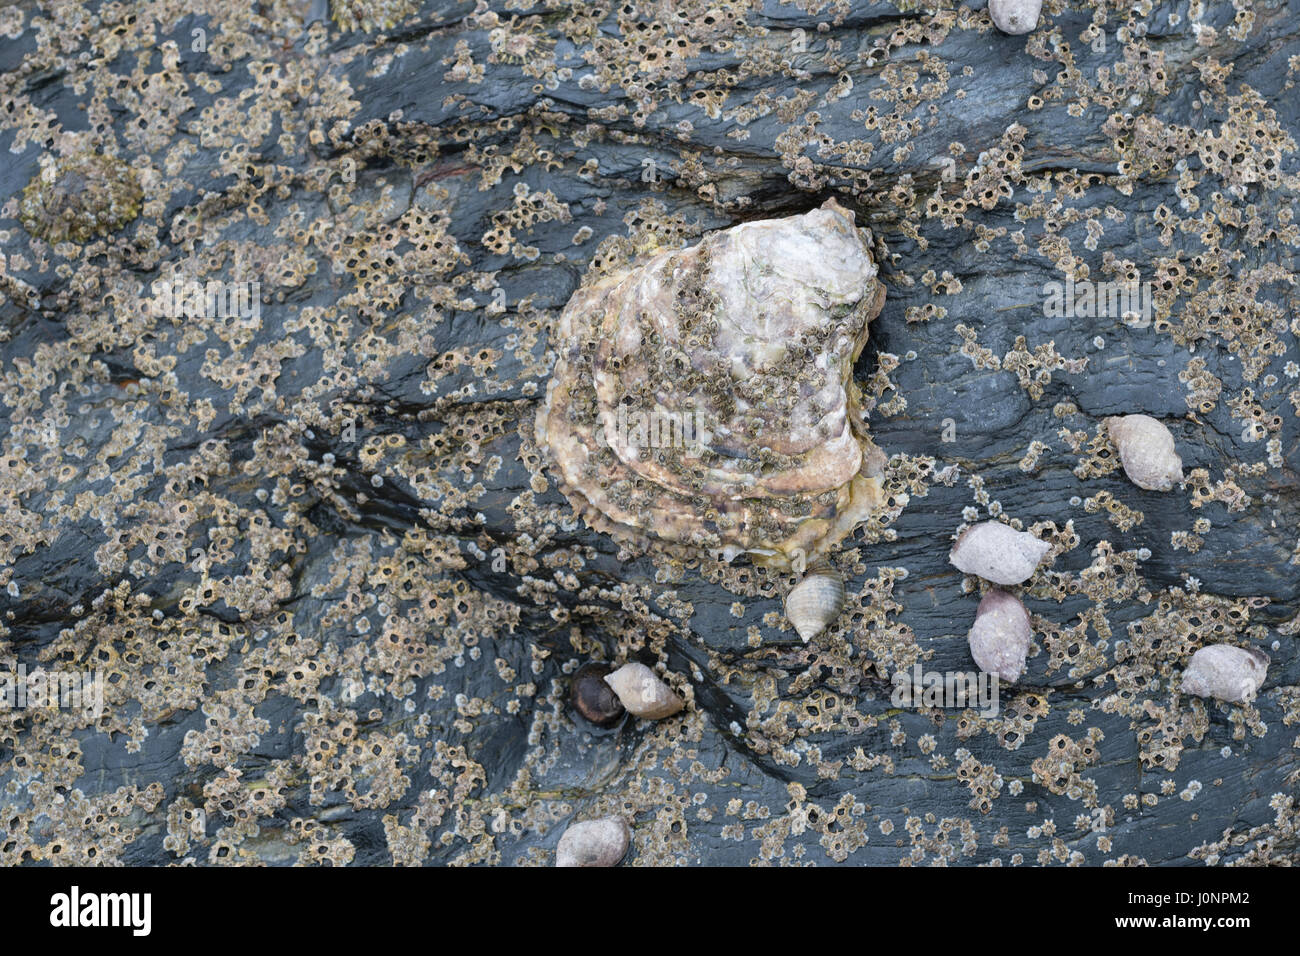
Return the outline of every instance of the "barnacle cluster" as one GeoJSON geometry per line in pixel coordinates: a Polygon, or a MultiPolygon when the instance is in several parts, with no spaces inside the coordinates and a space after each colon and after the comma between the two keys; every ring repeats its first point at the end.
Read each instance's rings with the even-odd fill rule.
{"type": "Polygon", "coordinates": [[[641,264],[604,275],[578,291],[566,306],[556,330],[559,358],[536,424],[537,441],[561,477],[564,491],[594,527],[628,539],[652,539],[730,559],[744,553],[771,564],[788,565],[794,557],[824,554],[880,506],[884,457],[866,437],[862,399],[851,372],[884,299],[867,239],[849,211],[830,199],[820,208],[786,219],[749,222],[710,235],[691,248],[663,250],[641,264]]]}
{"type": "Polygon", "coordinates": [[[45,164],[24,189],[18,211],[18,218],[31,234],[52,243],[68,240],[83,243],[94,237],[115,231],[137,217],[141,206],[143,191],[135,171],[122,159],[96,152],[80,151],[45,164]]]}

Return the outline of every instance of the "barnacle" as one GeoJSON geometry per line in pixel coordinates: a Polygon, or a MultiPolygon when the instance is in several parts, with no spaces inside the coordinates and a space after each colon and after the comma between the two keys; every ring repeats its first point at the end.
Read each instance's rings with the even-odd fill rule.
{"type": "Polygon", "coordinates": [[[868,439],[852,369],[885,298],[864,231],[856,228],[852,213],[832,200],[801,216],[751,222],[713,233],[693,247],[659,252],[638,266],[599,278],[574,294],[557,324],[559,359],[535,426],[538,444],[546,451],[568,498],[592,526],[620,538],[716,555],[729,561],[742,553],[779,568],[829,550],[881,504],[884,457],[868,439]]]}

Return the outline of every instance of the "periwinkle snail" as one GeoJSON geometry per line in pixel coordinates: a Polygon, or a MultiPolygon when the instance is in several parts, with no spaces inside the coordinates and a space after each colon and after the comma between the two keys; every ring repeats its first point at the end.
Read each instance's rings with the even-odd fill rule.
{"type": "Polygon", "coordinates": [[[1254,699],[1265,678],[1270,660],[1267,654],[1256,648],[1243,648],[1227,644],[1215,644],[1198,649],[1192,657],[1184,673],[1180,686],[1183,692],[1202,697],[1210,697],[1230,703],[1243,703],[1254,699]]]}
{"type": "Polygon", "coordinates": [[[1160,421],[1147,415],[1132,414],[1105,418],[1104,423],[1109,437],[1116,446],[1124,472],[1135,485],[1146,490],[1167,491],[1183,481],[1182,460],[1176,452],[1174,439],[1168,428],[1160,421]]]}
{"type": "Polygon", "coordinates": [[[685,705],[681,698],[646,665],[631,661],[606,676],[604,680],[617,695],[624,708],[630,713],[643,719],[656,720],[671,716],[683,709],[685,705]]]}
{"type": "Polygon", "coordinates": [[[824,558],[818,558],[808,567],[806,575],[785,597],[785,613],[794,628],[805,643],[819,634],[839,615],[845,605],[845,591],[843,579],[839,572],[824,558]]]}
{"type": "Polygon", "coordinates": [[[617,865],[626,854],[630,839],[629,828],[623,818],[611,816],[572,824],[561,837],[556,851],[555,866],[560,867],[611,867],[617,865]]]}
{"type": "Polygon", "coordinates": [[[968,635],[968,641],[973,659],[981,670],[1009,683],[1017,681],[1024,673],[1028,651],[1031,645],[1033,631],[1028,613],[1018,598],[1004,591],[992,588],[985,595],[978,606],[974,623],[968,635]]]}
{"type": "Polygon", "coordinates": [[[626,711],[614,691],[604,679],[612,670],[608,664],[601,662],[591,662],[580,667],[573,675],[570,686],[570,702],[574,710],[584,718],[597,726],[608,727],[618,722],[626,711]]]}
{"type": "Polygon", "coordinates": [[[1027,532],[1019,532],[997,521],[985,521],[969,528],[960,535],[950,553],[949,561],[964,573],[974,574],[992,583],[1008,586],[1022,583],[1032,576],[1051,546],[1027,532]]]}

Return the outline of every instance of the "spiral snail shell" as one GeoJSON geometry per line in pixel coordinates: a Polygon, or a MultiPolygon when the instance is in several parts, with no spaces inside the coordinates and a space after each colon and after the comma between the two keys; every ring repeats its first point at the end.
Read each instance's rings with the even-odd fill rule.
{"type": "Polygon", "coordinates": [[[792,588],[785,598],[785,610],[786,616],[805,644],[819,634],[836,619],[845,606],[846,595],[842,576],[827,560],[818,558],[811,564],[802,580],[792,588]]]}
{"type": "Polygon", "coordinates": [[[1106,418],[1104,423],[1109,436],[1117,447],[1124,473],[1135,485],[1146,490],[1167,491],[1184,480],[1181,457],[1175,452],[1175,441],[1169,429],[1160,421],[1147,415],[1132,414],[1106,418]]]}
{"type": "Polygon", "coordinates": [[[991,589],[985,595],[978,606],[974,623],[968,635],[968,641],[973,659],[982,671],[995,675],[1001,680],[1011,683],[1019,679],[1024,672],[1033,632],[1028,613],[1018,598],[1004,591],[991,589]]]}
{"type": "Polygon", "coordinates": [[[604,680],[617,696],[626,710],[635,716],[650,720],[662,719],[678,713],[685,705],[681,698],[648,667],[638,662],[631,662],[605,676],[604,680]]]}
{"type": "Polygon", "coordinates": [[[611,867],[617,865],[626,854],[631,839],[627,823],[621,817],[611,816],[575,823],[569,826],[561,837],[557,847],[555,862],[556,867],[611,867]]]}
{"type": "Polygon", "coordinates": [[[1227,644],[1216,644],[1197,649],[1184,673],[1180,687],[1183,692],[1203,697],[1211,697],[1230,703],[1248,702],[1254,698],[1265,679],[1270,660],[1267,654],[1256,648],[1244,648],[1227,644]]]}
{"type": "Polygon", "coordinates": [[[1000,522],[990,520],[971,526],[959,536],[950,553],[949,561],[963,573],[974,574],[990,582],[1006,586],[1019,584],[1031,577],[1051,546],[1028,532],[1020,532],[1000,522]]]}

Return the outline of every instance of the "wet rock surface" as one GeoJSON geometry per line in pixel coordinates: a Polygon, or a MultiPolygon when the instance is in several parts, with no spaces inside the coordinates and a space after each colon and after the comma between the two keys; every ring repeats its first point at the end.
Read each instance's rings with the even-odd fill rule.
{"type": "Polygon", "coordinates": [[[616,815],[632,826],[625,864],[1254,863],[1296,861],[1300,718],[1300,394],[1296,276],[1300,38],[1296,4],[1047,4],[1032,34],[1003,36],[982,6],[857,3],[349,3],[39,4],[0,7],[0,359],[0,662],[29,671],[100,671],[103,713],[30,707],[0,712],[2,863],[549,863],[571,822],[616,815]],[[795,574],[622,547],[581,523],[539,459],[531,428],[551,373],[553,324],[586,273],[744,221],[805,213],[833,197],[871,231],[887,298],[855,370],[885,467],[887,505],[841,545],[848,607],[807,646],[783,624],[782,598],[795,574]],[[1035,626],[1026,670],[997,713],[892,707],[889,680],[897,670],[973,671],[966,639],[982,587],[947,564],[955,526],[1002,519],[1053,544],[1053,558],[1016,590],[1035,626]],[[663,721],[578,726],[568,712],[569,677],[589,660],[657,665],[687,709],[663,721]],[[98,156],[142,192],[114,210],[73,209],[84,228],[28,231],[21,204],[43,163],[98,156]],[[1173,433],[1187,483],[1148,493],[1126,480],[1102,420],[1131,412],[1157,417],[1173,433]],[[1193,652],[1215,642],[1264,649],[1272,662],[1255,700],[1235,705],[1176,692],[1193,652]],[[1083,307],[1083,283],[1152,283],[1145,309],[1083,307]]]}

